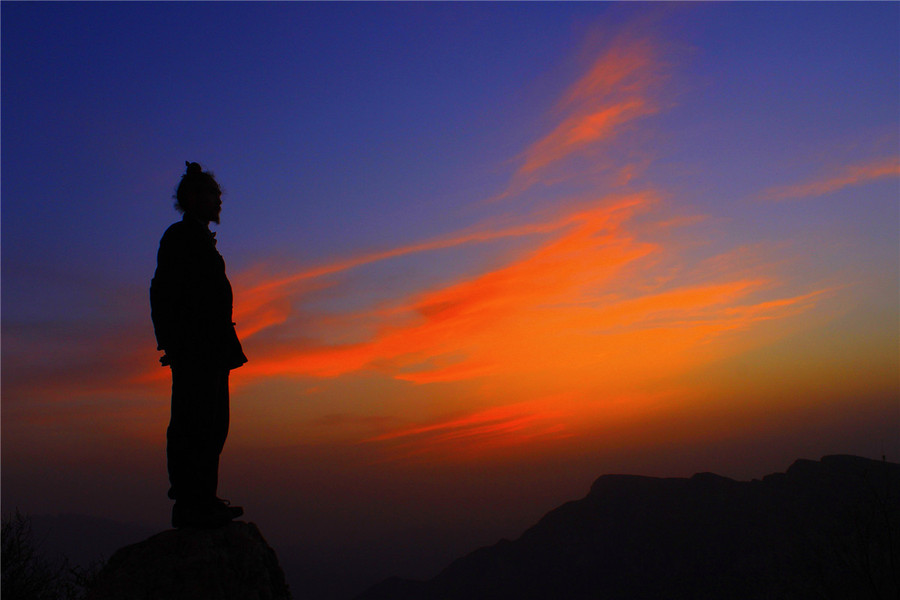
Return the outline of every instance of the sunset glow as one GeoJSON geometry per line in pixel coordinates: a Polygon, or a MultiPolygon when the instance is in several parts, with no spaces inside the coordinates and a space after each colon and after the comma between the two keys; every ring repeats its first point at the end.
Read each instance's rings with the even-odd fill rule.
{"type": "MultiPolygon", "coordinates": [[[[3,509],[92,514],[131,522],[166,523],[164,447],[171,373],[159,365],[146,296],[161,234],[176,219],[171,197],[186,158],[213,170],[224,191],[221,224],[213,227],[235,293],[234,319],[249,362],[231,373],[231,428],[219,484],[285,543],[365,554],[388,539],[414,557],[420,534],[475,547],[509,535],[556,503],[583,495],[594,478],[610,471],[677,477],[708,470],[744,479],[783,469],[796,458],[836,453],[900,457],[900,32],[898,3],[152,3],[3,3],[3,509]]],[[[438,567],[440,552],[430,562],[398,559],[411,572],[438,567]]]]}

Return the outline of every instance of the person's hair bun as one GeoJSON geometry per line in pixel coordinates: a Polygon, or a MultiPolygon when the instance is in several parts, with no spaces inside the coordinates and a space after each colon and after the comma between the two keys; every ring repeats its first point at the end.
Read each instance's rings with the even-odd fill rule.
{"type": "Polygon", "coordinates": [[[202,173],[202,168],[200,164],[195,162],[185,161],[187,169],[186,171],[186,175],[198,175],[202,173]]]}

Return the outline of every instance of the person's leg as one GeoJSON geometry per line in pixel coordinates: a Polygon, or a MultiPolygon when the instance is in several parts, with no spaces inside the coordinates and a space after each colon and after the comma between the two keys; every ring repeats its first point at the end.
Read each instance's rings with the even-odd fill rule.
{"type": "Polygon", "coordinates": [[[172,366],[172,396],[170,421],[167,431],[167,452],[168,470],[171,487],[169,491],[169,497],[178,500],[183,504],[192,504],[197,502],[199,494],[197,489],[198,457],[197,441],[198,431],[201,427],[200,418],[198,391],[202,389],[202,379],[196,370],[172,366]]]}
{"type": "Polygon", "coordinates": [[[203,441],[205,446],[202,453],[203,463],[200,467],[202,471],[199,475],[202,488],[202,496],[212,501],[216,499],[217,491],[219,459],[227,437],[229,426],[229,389],[228,384],[229,370],[220,370],[210,374],[209,382],[209,394],[207,398],[206,414],[208,429],[203,441]]]}
{"type": "Polygon", "coordinates": [[[229,389],[228,385],[229,375],[229,370],[223,370],[215,375],[216,387],[210,414],[213,435],[211,450],[214,450],[215,458],[215,465],[208,471],[209,477],[206,484],[207,495],[213,499],[214,505],[214,513],[223,520],[231,520],[243,515],[243,508],[238,506],[231,506],[229,502],[217,498],[217,486],[219,457],[224,447],[229,428],[229,389]]]}
{"type": "Polygon", "coordinates": [[[167,433],[168,468],[171,486],[169,496],[177,501],[173,511],[173,525],[177,527],[190,525],[205,526],[221,525],[243,513],[238,507],[225,507],[216,497],[219,457],[227,437],[229,416],[228,370],[219,370],[173,368],[172,416],[167,433]]]}

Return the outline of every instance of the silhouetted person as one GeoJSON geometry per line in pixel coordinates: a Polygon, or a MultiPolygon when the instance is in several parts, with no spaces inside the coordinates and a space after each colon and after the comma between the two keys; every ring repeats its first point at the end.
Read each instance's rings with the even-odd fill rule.
{"type": "Polygon", "coordinates": [[[226,276],[224,260],[216,249],[215,234],[209,231],[209,222],[219,223],[222,191],[213,176],[196,163],[187,163],[187,169],[176,191],[176,209],[183,213],[183,219],[170,226],[161,239],[157,267],[150,289],[151,313],[159,349],[166,353],[159,361],[172,370],[171,420],[167,430],[168,473],[171,485],[168,495],[175,500],[172,516],[173,527],[199,526],[206,527],[222,525],[243,514],[243,510],[217,497],[218,463],[227,435],[229,423],[229,371],[247,362],[232,321],[232,289],[226,276]]]}

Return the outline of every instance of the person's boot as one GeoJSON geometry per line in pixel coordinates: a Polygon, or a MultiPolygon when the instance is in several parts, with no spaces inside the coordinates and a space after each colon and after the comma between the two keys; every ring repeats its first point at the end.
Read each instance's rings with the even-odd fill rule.
{"type": "Polygon", "coordinates": [[[214,501],[214,512],[228,518],[229,521],[242,516],[244,512],[242,507],[238,506],[232,506],[228,500],[222,499],[217,497],[214,501]]]}

